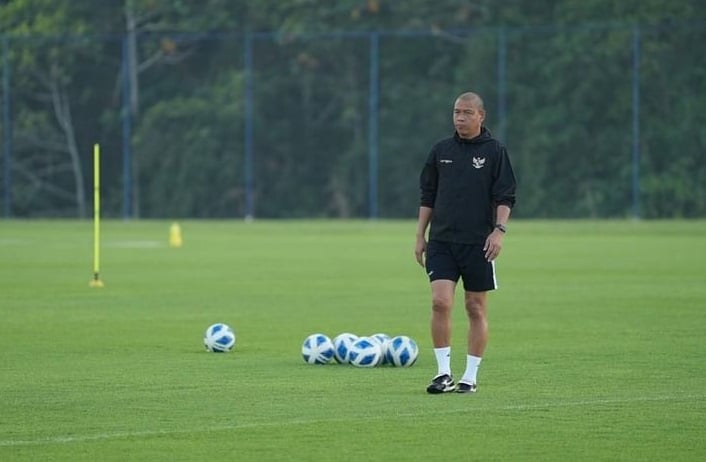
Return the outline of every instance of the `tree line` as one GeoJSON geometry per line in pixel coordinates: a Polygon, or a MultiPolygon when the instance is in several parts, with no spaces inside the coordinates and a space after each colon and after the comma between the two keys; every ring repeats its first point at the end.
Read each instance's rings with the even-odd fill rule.
{"type": "Polygon", "coordinates": [[[488,127],[508,146],[519,181],[517,217],[701,217],[706,215],[706,104],[704,100],[706,59],[696,45],[706,38],[706,6],[699,2],[578,0],[522,2],[518,0],[457,2],[450,0],[304,2],[298,1],[176,1],[132,0],[96,3],[89,0],[17,0],[0,2],[0,27],[2,31],[3,171],[0,183],[12,206],[7,216],[87,217],[90,213],[92,144],[99,142],[104,154],[102,180],[106,216],[223,218],[242,217],[253,211],[258,218],[359,217],[414,218],[418,204],[417,178],[431,144],[451,133],[451,108],[456,94],[473,89],[485,98],[488,127]]]}

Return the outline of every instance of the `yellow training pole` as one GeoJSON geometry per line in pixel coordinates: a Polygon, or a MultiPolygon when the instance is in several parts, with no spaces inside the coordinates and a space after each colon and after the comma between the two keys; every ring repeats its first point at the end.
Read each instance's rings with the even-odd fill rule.
{"type": "Polygon", "coordinates": [[[88,285],[91,287],[103,287],[104,285],[100,278],[99,272],[100,252],[100,152],[98,144],[94,144],[94,221],[94,250],[93,273],[93,278],[88,285]]]}

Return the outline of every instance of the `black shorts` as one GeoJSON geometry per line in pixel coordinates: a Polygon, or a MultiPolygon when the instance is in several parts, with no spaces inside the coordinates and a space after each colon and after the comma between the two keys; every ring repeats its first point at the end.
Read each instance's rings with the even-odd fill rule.
{"type": "Polygon", "coordinates": [[[457,282],[461,277],[465,291],[482,292],[497,289],[497,285],[494,262],[488,262],[485,257],[485,252],[482,245],[457,244],[438,241],[430,241],[427,246],[426,255],[426,270],[430,281],[443,279],[457,282]]]}

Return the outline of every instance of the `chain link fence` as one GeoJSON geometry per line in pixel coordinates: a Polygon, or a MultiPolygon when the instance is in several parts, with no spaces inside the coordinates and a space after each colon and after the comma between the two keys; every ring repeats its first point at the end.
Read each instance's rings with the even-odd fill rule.
{"type": "Polygon", "coordinates": [[[292,36],[272,34],[147,34],[136,37],[2,37],[2,155],[0,185],[3,217],[87,217],[91,205],[92,145],[99,142],[103,153],[102,200],[105,216],[128,218],[333,218],[414,218],[418,212],[418,174],[433,142],[452,133],[451,110],[456,95],[470,89],[484,96],[488,128],[508,146],[519,182],[518,203],[514,216],[543,218],[604,217],[706,217],[706,103],[699,97],[706,89],[706,58],[696,45],[706,40],[706,24],[657,26],[613,25],[534,28],[496,28],[425,32],[403,31],[349,32],[292,36]]]}

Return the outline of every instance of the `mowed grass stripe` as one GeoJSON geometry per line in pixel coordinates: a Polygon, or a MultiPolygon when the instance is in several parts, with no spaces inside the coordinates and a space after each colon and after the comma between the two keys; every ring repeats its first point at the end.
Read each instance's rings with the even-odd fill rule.
{"type": "MultiPolygon", "coordinates": [[[[157,436],[220,432],[263,427],[280,427],[306,425],[360,422],[381,421],[412,418],[412,419],[460,413],[467,413],[471,410],[467,408],[459,408],[433,412],[419,413],[402,412],[391,415],[379,415],[351,418],[343,418],[337,417],[313,419],[298,419],[286,421],[268,422],[258,422],[200,428],[186,430],[182,429],[129,432],[121,432],[87,435],[58,436],[32,440],[0,440],[0,446],[23,446],[77,443],[88,441],[113,439],[146,438],[157,436]]],[[[683,396],[657,395],[646,397],[618,398],[608,398],[568,402],[557,401],[529,404],[514,404],[498,406],[490,406],[484,405],[471,407],[473,413],[492,413],[505,411],[528,412],[540,409],[547,410],[572,407],[593,406],[603,406],[621,404],[648,403],[670,401],[704,401],[706,395],[687,395],[683,396]]],[[[475,399],[472,397],[460,397],[459,399],[475,399]]]]}

